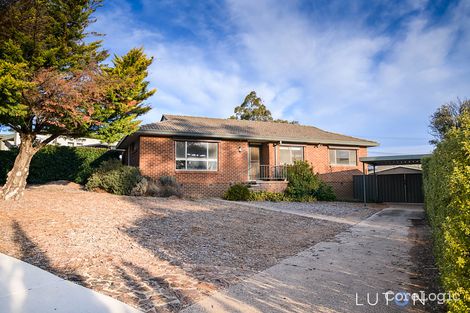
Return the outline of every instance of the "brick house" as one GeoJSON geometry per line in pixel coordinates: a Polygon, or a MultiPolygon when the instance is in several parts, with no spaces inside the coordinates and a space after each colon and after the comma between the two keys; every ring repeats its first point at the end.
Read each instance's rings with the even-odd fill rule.
{"type": "Polygon", "coordinates": [[[333,187],[338,197],[342,199],[353,199],[353,175],[362,174],[362,165],[359,161],[360,157],[367,156],[367,148],[379,145],[375,142],[329,132],[310,126],[269,122],[250,121],[187,116],[163,115],[160,122],[144,125],[137,132],[122,139],[116,148],[125,150],[123,157],[124,164],[139,167],[143,175],[158,178],[166,175],[175,176],[186,195],[221,196],[231,184],[241,182],[253,182],[255,188],[272,191],[282,191],[287,186],[286,175],[286,166],[297,160],[304,160],[309,162],[324,181],[333,187]]]}

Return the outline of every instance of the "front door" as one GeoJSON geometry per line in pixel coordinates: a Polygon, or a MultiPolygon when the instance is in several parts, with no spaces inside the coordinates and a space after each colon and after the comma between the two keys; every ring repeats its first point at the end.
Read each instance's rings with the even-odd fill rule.
{"type": "Polygon", "coordinates": [[[249,146],[249,180],[256,180],[259,178],[260,166],[260,146],[249,146]]]}

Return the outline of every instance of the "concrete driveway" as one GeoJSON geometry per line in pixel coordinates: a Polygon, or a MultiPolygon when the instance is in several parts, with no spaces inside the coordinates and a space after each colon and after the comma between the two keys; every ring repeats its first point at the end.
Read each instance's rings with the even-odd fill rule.
{"type": "Polygon", "coordinates": [[[416,243],[424,234],[417,233],[414,225],[421,224],[424,218],[423,208],[417,206],[393,206],[377,213],[336,236],[334,240],[320,243],[240,283],[206,298],[182,311],[186,313],[205,312],[377,312],[425,312],[425,307],[418,303],[414,305],[401,300],[400,296],[394,297],[399,292],[417,292],[419,287],[412,272],[413,262],[410,252],[415,248],[416,243]],[[369,302],[377,305],[369,305],[367,298],[369,294],[369,302]]]}
{"type": "Polygon", "coordinates": [[[27,313],[31,312],[42,313],[58,312],[69,313],[142,313],[126,304],[109,297],[60,278],[37,267],[0,253],[0,312],[5,313],[27,313]]]}

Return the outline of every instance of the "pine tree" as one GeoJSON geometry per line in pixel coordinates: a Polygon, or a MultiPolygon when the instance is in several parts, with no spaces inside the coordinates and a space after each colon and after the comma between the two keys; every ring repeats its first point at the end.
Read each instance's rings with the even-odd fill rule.
{"type": "Polygon", "coordinates": [[[101,41],[91,41],[86,29],[93,21],[92,14],[101,4],[102,0],[1,0],[0,5],[0,126],[11,129],[19,133],[21,140],[18,154],[13,167],[1,192],[2,199],[21,199],[25,187],[31,160],[36,152],[59,136],[94,136],[108,142],[112,142],[125,135],[135,131],[139,123],[136,118],[151,109],[142,102],[153,94],[154,90],[148,90],[147,69],[153,60],[145,55],[142,49],[133,49],[124,57],[114,56],[113,66],[106,66],[104,62],[109,54],[101,48],[101,41]],[[37,140],[39,134],[49,134],[48,138],[42,141],[37,140]]]}

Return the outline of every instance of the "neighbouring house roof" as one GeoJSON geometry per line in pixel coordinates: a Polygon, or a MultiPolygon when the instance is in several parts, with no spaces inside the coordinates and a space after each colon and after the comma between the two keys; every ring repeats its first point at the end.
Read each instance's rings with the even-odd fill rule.
{"type": "MultiPolygon", "coordinates": [[[[409,165],[379,165],[375,167],[375,172],[377,175],[394,174],[402,174],[417,173],[421,173],[422,171],[421,164],[411,164],[409,165]]],[[[373,167],[369,166],[369,174],[372,175],[374,174],[373,169],[373,167]]]]}
{"type": "Polygon", "coordinates": [[[263,141],[302,143],[334,144],[338,145],[361,146],[369,147],[378,145],[378,142],[353,137],[325,131],[315,127],[295,124],[240,120],[187,116],[173,115],[163,115],[160,122],[144,125],[135,133],[122,139],[117,147],[120,148],[125,148],[138,137],[142,135],[165,136],[174,136],[190,138],[194,137],[199,138],[212,138],[263,141]]]}
{"type": "Polygon", "coordinates": [[[15,134],[9,133],[3,133],[5,134],[0,134],[0,140],[13,140],[15,138],[15,134]]]}

